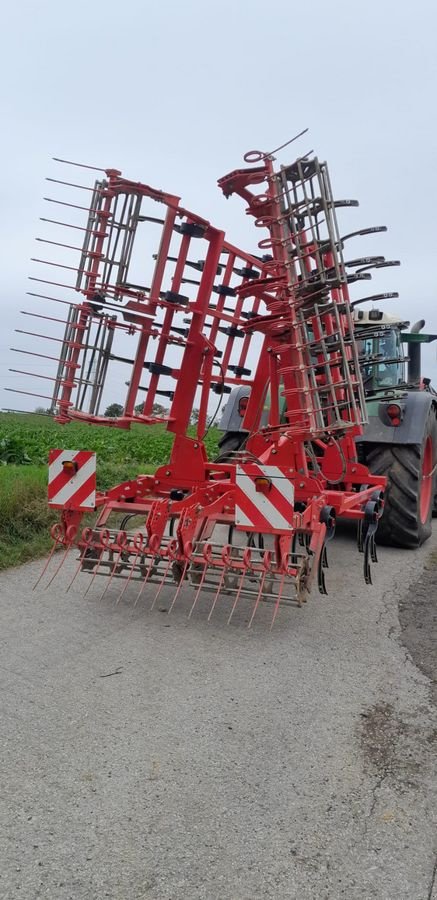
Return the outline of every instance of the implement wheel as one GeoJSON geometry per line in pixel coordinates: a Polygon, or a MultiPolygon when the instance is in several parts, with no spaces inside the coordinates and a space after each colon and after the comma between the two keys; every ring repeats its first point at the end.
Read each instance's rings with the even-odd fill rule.
{"type": "Polygon", "coordinates": [[[415,548],[423,544],[431,535],[434,499],[437,488],[437,427],[436,410],[431,408],[425,427],[422,444],[408,445],[379,445],[369,448],[366,461],[371,473],[379,475],[386,475],[388,479],[385,495],[385,503],[383,515],[380,521],[376,537],[378,543],[407,548],[415,548]]]}

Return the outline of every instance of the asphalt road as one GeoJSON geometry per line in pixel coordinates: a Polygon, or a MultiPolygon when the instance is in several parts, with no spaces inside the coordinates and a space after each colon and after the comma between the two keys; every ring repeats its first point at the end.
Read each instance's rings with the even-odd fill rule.
{"type": "Polygon", "coordinates": [[[437,528],[433,540],[419,552],[381,549],[372,587],[363,585],[361,563],[351,536],[337,536],[331,549],[327,599],[314,594],[304,608],[283,610],[270,633],[261,614],[249,632],[241,614],[227,628],[223,609],[207,624],[204,606],[187,622],[187,602],[180,597],[171,616],[165,614],[165,592],[151,614],[147,594],[134,610],[128,592],[117,606],[118,583],[99,603],[100,583],[83,599],[87,576],[80,576],[66,595],[66,573],[48,589],[30,590],[41,564],[29,564],[0,577],[1,704],[0,765],[1,780],[0,893],[2,900],[252,900],[263,898],[298,900],[429,900],[437,896],[435,873],[437,854],[437,719],[428,673],[415,662],[413,614],[400,626],[398,608],[414,610],[416,585],[437,542],[437,528]]]}

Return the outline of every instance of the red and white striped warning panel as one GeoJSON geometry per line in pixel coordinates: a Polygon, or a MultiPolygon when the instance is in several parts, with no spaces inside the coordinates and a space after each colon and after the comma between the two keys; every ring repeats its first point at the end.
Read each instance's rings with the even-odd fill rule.
{"type": "Polygon", "coordinates": [[[56,449],[49,452],[48,497],[49,506],[57,508],[66,508],[81,511],[91,510],[95,508],[96,498],[96,453],[89,451],[73,451],[56,449]]]}
{"type": "Polygon", "coordinates": [[[236,527],[261,532],[291,533],[292,525],[294,510],[294,487],[287,476],[279,467],[250,463],[237,466],[236,471],[236,527]]]}

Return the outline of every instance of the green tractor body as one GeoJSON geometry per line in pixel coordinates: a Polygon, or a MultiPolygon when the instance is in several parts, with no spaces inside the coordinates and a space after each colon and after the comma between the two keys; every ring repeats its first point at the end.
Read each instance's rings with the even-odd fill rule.
{"type": "MultiPolygon", "coordinates": [[[[384,512],[378,530],[379,543],[410,548],[420,546],[431,534],[433,512],[437,516],[437,394],[421,373],[421,345],[436,340],[437,335],[423,333],[424,321],[420,320],[407,331],[409,323],[373,308],[369,311],[354,310],[355,328],[366,400],[368,422],[357,442],[358,458],[369,466],[372,473],[387,476],[384,512]]],[[[219,425],[224,434],[220,442],[220,460],[242,447],[247,436],[242,424],[250,388],[240,386],[230,394],[219,425]]],[[[267,396],[262,424],[267,424],[269,401],[267,396]]]]}

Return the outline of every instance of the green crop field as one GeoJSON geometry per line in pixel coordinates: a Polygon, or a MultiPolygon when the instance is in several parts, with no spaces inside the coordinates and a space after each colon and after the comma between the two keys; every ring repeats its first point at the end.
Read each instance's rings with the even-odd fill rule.
{"type": "MultiPolygon", "coordinates": [[[[134,462],[158,466],[168,460],[172,444],[172,435],[161,425],[149,426],[133,425],[130,431],[112,427],[91,426],[86,424],[76,423],[61,426],[47,416],[6,413],[0,413],[0,464],[13,464],[17,465],[34,464],[46,464],[50,448],[92,450],[97,453],[98,462],[122,464],[134,462]]],[[[205,441],[209,455],[213,457],[217,450],[218,431],[212,427],[205,441]]]]}
{"type": "MultiPolygon", "coordinates": [[[[49,417],[31,414],[0,413],[0,570],[46,553],[51,541],[49,534],[50,524],[57,519],[57,513],[47,507],[47,461],[50,448],[93,450],[97,455],[97,485],[101,491],[137,475],[150,473],[169,459],[173,438],[162,425],[150,426],[134,425],[130,431],[114,428],[75,423],[63,426],[56,423],[49,417]]],[[[209,457],[217,455],[219,432],[212,427],[205,440],[209,457]]]]}

